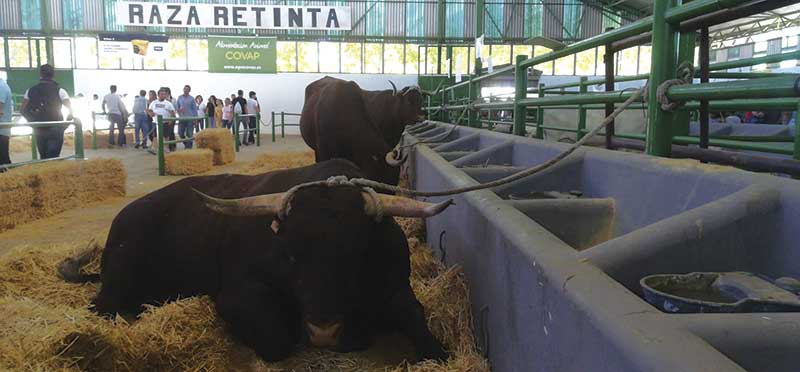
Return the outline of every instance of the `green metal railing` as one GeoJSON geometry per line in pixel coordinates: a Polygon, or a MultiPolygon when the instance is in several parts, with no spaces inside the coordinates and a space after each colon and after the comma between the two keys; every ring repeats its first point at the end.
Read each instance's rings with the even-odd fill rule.
{"type": "MultiPolygon", "coordinates": [[[[425,108],[431,118],[435,113],[440,121],[452,121],[448,113],[467,109],[477,111],[513,110],[513,134],[525,136],[531,127],[535,138],[543,138],[543,130],[557,130],[576,133],[579,139],[587,133],[587,110],[613,110],[613,104],[623,102],[634,94],[630,91],[613,91],[614,83],[647,80],[647,102],[634,103],[628,109],[645,110],[648,122],[646,135],[620,134],[621,138],[646,139],[645,149],[649,155],[670,156],[672,144],[699,144],[698,137],[689,136],[689,119],[700,106],[701,101],[708,102],[709,110],[797,110],[800,100],[800,74],[777,74],[758,72],[726,72],[722,70],[800,58],[800,51],[712,64],[705,70],[712,79],[746,79],[730,81],[705,82],[697,84],[673,85],[662,94],[671,102],[679,102],[683,106],[671,111],[662,109],[661,104],[646,104],[658,100],[658,88],[665,82],[676,78],[679,66],[693,65],[696,31],[684,31],[679,28],[680,23],[710,12],[738,6],[750,7],[749,0],[697,0],[681,5],[673,5],[672,0],[656,0],[652,16],[631,24],[573,44],[559,50],[532,58],[522,55],[516,57],[515,64],[497,69],[491,73],[469,76],[463,81],[441,89],[439,106],[429,105],[425,108]],[[600,46],[604,46],[647,32],[652,32],[652,61],[650,74],[627,76],[613,76],[613,69],[602,79],[582,78],[577,82],[548,86],[528,87],[528,68],[600,46]],[[514,73],[515,88],[512,101],[502,102],[487,101],[477,93],[481,81],[514,73]],[[544,125],[544,109],[567,109],[578,109],[578,128],[562,128],[544,125]],[[607,92],[589,92],[589,86],[604,84],[607,92]],[[535,110],[535,123],[531,123],[529,117],[530,110],[535,110]]],[[[794,137],[718,136],[711,138],[710,145],[734,149],[750,150],[792,155],[800,161],[800,129],[794,137]],[[795,146],[785,146],[794,141],[795,146]]],[[[489,120],[467,120],[466,124],[471,126],[494,125],[490,116],[489,120]]],[[[614,61],[614,50],[606,48],[606,60],[614,61]]],[[[609,137],[614,135],[613,126],[609,126],[609,137]]],[[[481,116],[470,113],[470,119],[481,116]]],[[[701,72],[695,67],[695,76],[701,72]]]]}
{"type": "Polygon", "coordinates": [[[255,132],[256,145],[260,147],[260,128],[261,116],[259,112],[255,114],[234,114],[234,121],[235,151],[239,152],[241,141],[239,137],[240,132],[239,125],[242,118],[249,118],[256,117],[256,126],[253,128],[249,128],[248,124],[242,123],[244,129],[241,132],[247,133],[251,132],[255,132]]]}
{"type": "MultiPolygon", "coordinates": [[[[70,159],[77,159],[81,160],[85,159],[83,144],[83,136],[76,135],[74,141],[74,154],[50,159],[38,159],[38,151],[36,141],[35,130],[30,136],[31,138],[32,160],[10,164],[0,165],[0,168],[4,168],[8,169],[25,165],[38,163],[48,161],[70,159]]],[[[75,133],[82,133],[82,125],[80,120],[76,119],[69,121],[57,121],[39,122],[17,123],[0,123],[0,129],[6,128],[25,127],[35,128],[59,126],[65,128],[73,124],[75,133]]]]}
{"type": "Polygon", "coordinates": [[[282,112],[277,113],[273,111],[271,114],[271,118],[272,142],[276,142],[276,126],[280,125],[281,134],[281,138],[285,138],[285,126],[293,126],[300,127],[299,121],[298,123],[286,123],[286,117],[298,117],[298,118],[302,115],[298,113],[293,113],[281,111],[282,112]],[[279,117],[280,119],[280,124],[275,119],[279,117]]]}

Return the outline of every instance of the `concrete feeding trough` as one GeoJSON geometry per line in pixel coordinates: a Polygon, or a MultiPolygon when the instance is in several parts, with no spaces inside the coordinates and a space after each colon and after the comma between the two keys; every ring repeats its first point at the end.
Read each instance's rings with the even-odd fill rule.
{"type": "MultiPolygon", "coordinates": [[[[696,272],[748,272],[771,278],[800,277],[800,228],[800,183],[794,180],[686,160],[669,159],[583,147],[551,168],[530,177],[490,189],[456,195],[454,208],[425,222],[431,249],[448,264],[461,264],[469,283],[476,337],[495,371],[795,371],[800,350],[800,312],[773,312],[672,314],[648,303],[639,281],[655,274],[686,274],[696,272]],[[516,200],[515,196],[546,192],[568,194],[574,190],[581,191],[580,199],[560,198],[516,200]]],[[[459,126],[436,146],[418,145],[409,152],[410,183],[416,190],[429,191],[457,188],[493,181],[546,161],[567,149],[568,145],[459,126]]],[[[413,143],[450,130],[450,123],[426,122],[410,128],[404,143],[413,143]]]]}

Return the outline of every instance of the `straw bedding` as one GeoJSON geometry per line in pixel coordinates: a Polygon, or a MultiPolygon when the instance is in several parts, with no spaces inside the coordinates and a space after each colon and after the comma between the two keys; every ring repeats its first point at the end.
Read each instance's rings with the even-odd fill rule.
{"type": "Polygon", "coordinates": [[[223,165],[233,162],[235,158],[235,154],[232,134],[229,129],[221,128],[211,128],[200,131],[195,137],[198,148],[207,148],[213,150],[213,165],[223,165]]]}
{"type": "MultiPolygon", "coordinates": [[[[93,315],[86,306],[98,288],[96,284],[68,284],[57,278],[54,267],[62,259],[87,250],[86,240],[44,247],[21,247],[0,258],[0,313],[5,314],[0,319],[0,370],[47,371],[253,371],[380,371],[403,372],[489,372],[488,363],[478,353],[474,345],[467,287],[459,266],[446,268],[434,258],[421,240],[424,223],[406,218],[400,224],[409,237],[412,269],[412,287],[426,311],[430,328],[452,354],[446,363],[431,362],[411,363],[413,350],[406,339],[395,335],[376,340],[376,346],[364,352],[340,354],[322,350],[302,348],[291,358],[278,363],[264,363],[250,350],[229,337],[209,298],[205,296],[189,298],[148,309],[139,319],[127,321],[119,317],[109,320],[93,315]]],[[[102,243],[88,243],[92,253],[91,260],[84,268],[84,272],[97,272],[102,243]]]]}
{"type": "Polygon", "coordinates": [[[315,162],[314,151],[296,151],[294,152],[285,152],[273,154],[265,154],[260,156],[250,163],[241,173],[253,175],[276,170],[300,167],[310,165],[315,162]]]}
{"type": "Polygon", "coordinates": [[[212,169],[213,165],[213,151],[209,149],[192,149],[165,154],[165,170],[168,175],[192,175],[206,172],[212,169]]]}
{"type": "Polygon", "coordinates": [[[83,161],[66,160],[34,164],[12,169],[0,175],[0,204],[2,208],[0,215],[0,232],[24,223],[49,216],[96,201],[100,201],[112,197],[125,195],[126,172],[120,160],[101,158],[83,161]]]}

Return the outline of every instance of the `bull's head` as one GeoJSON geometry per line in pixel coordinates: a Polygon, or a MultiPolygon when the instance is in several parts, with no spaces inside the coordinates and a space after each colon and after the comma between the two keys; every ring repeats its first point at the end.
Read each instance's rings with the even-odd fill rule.
{"type": "Polygon", "coordinates": [[[219,199],[198,192],[208,207],[220,213],[236,216],[255,216],[276,217],[272,224],[275,234],[273,247],[285,261],[290,285],[303,319],[303,324],[310,342],[317,346],[336,346],[346,319],[362,305],[365,273],[385,268],[367,267],[366,262],[376,262],[375,257],[390,257],[396,254],[397,244],[405,246],[405,242],[387,241],[387,221],[377,222],[376,216],[427,217],[434,216],[448,207],[452,201],[435,204],[422,202],[403,197],[368,193],[352,186],[310,186],[296,190],[292,196],[283,193],[263,195],[236,199],[219,199]],[[278,218],[279,213],[286,214],[278,218]]]}

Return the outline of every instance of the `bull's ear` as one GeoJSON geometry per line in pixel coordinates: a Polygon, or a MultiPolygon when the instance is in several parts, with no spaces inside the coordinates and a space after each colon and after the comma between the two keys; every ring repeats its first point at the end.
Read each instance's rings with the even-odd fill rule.
{"type": "Polygon", "coordinates": [[[210,196],[195,189],[193,190],[205,204],[209,208],[219,213],[234,216],[276,216],[282,204],[285,193],[268,194],[236,199],[222,199],[210,196]]]}

